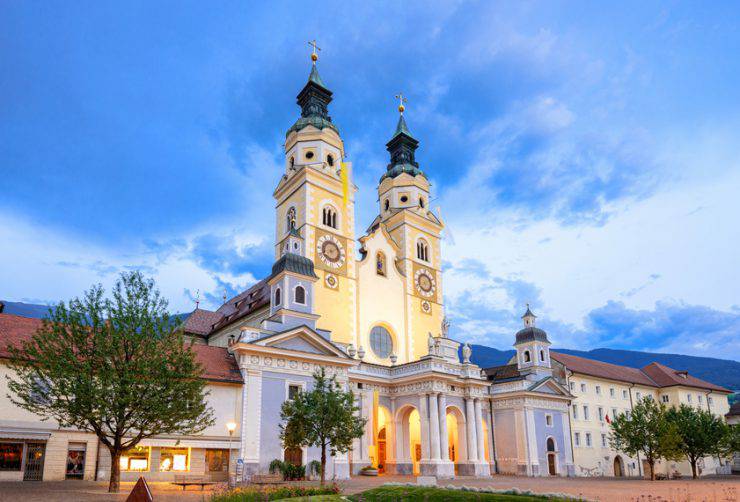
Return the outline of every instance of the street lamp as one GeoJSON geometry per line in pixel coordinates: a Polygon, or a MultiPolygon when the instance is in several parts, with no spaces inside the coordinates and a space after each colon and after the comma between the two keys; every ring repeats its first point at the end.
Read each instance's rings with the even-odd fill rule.
{"type": "Polygon", "coordinates": [[[229,443],[228,454],[227,473],[229,477],[229,484],[231,484],[230,480],[231,480],[230,474],[231,458],[232,437],[237,425],[234,421],[230,421],[226,423],[226,427],[229,434],[229,443]]]}

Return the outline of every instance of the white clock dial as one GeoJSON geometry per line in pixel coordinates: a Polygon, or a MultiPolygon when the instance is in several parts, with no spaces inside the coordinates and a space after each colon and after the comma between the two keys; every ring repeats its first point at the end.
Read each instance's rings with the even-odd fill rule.
{"type": "Polygon", "coordinates": [[[322,262],[326,265],[332,268],[337,269],[343,266],[346,256],[345,251],[340,241],[332,235],[322,235],[317,242],[317,251],[322,262]]]}
{"type": "Polygon", "coordinates": [[[436,282],[433,276],[427,271],[423,269],[420,269],[415,272],[414,280],[417,291],[424,297],[432,297],[436,290],[436,282]]]}

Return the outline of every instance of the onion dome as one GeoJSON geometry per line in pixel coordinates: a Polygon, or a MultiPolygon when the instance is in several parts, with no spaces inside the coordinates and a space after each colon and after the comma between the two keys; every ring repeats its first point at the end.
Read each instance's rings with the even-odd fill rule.
{"type": "Polygon", "coordinates": [[[525,327],[516,333],[516,338],[515,345],[537,341],[549,343],[546,332],[539,328],[535,327],[535,320],[537,316],[530,310],[529,304],[527,304],[527,309],[522,317],[525,327]]]}
{"type": "Polygon", "coordinates": [[[301,116],[286,133],[286,137],[293,131],[299,131],[311,124],[318,129],[330,128],[339,133],[338,129],[332,122],[328,112],[328,106],[332,99],[332,93],[324,84],[318,72],[316,65],[316,61],[317,57],[315,53],[311,55],[313,63],[308,81],[297,97],[297,103],[301,108],[301,116]]]}
{"type": "Polygon", "coordinates": [[[314,271],[314,264],[310,259],[303,256],[292,253],[286,253],[276,261],[272,267],[272,273],[271,278],[285,271],[294,273],[313,278],[318,278],[314,271]]]}
{"type": "Polygon", "coordinates": [[[398,108],[401,113],[398,122],[395,133],[391,139],[386,145],[388,151],[391,157],[391,161],[387,167],[387,171],[380,179],[381,183],[386,178],[394,178],[403,173],[407,173],[413,176],[420,174],[424,175],[415,159],[415,151],[418,147],[419,141],[411,135],[403,115],[403,104],[398,108]]]}

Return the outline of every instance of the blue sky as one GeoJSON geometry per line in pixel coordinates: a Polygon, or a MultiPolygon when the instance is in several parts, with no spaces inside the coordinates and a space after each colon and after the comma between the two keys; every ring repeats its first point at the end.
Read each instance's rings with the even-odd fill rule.
{"type": "Polygon", "coordinates": [[[376,212],[375,186],[388,161],[384,146],[396,122],[394,95],[401,89],[409,98],[406,119],[421,143],[417,158],[433,182],[434,206],[439,206],[450,231],[444,244],[446,300],[454,337],[501,348],[509,347],[526,302],[530,302],[556,345],[586,349],[602,346],[740,358],[740,224],[740,141],[740,7],[732,3],[678,3],[512,2],[272,3],[256,7],[245,2],[17,2],[4,4],[0,13],[0,236],[0,298],[50,303],[76,295],[97,281],[109,285],[120,271],[138,267],[154,277],[176,311],[192,310],[195,290],[209,307],[267,274],[271,264],[274,216],[271,193],[281,173],[283,135],[299,114],[294,99],[309,74],[308,40],[316,38],[322,48],[319,72],[336,95],[330,111],[344,138],[358,186],[358,237],[376,212]]]}

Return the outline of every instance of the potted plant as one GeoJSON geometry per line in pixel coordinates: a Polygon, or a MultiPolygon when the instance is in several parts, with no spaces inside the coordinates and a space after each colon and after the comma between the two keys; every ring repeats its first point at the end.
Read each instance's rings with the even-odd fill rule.
{"type": "Polygon", "coordinates": [[[379,472],[378,469],[372,466],[366,466],[360,469],[360,474],[366,476],[378,476],[379,472]]]}

